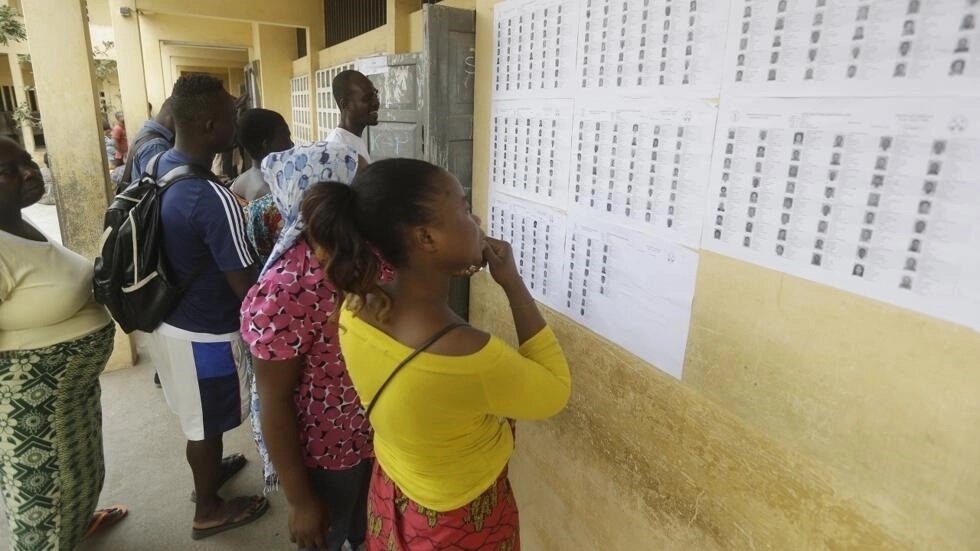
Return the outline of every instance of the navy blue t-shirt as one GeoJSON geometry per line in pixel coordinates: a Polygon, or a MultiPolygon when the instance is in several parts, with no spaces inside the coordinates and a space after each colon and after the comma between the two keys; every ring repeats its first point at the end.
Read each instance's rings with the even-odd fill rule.
{"type": "MultiPolygon", "coordinates": [[[[256,261],[246,238],[244,214],[233,194],[221,185],[204,179],[192,178],[178,182],[164,192],[161,202],[161,222],[165,256],[175,278],[181,282],[186,281],[196,270],[200,269],[166,323],[186,331],[215,334],[231,333],[239,330],[241,299],[235,295],[223,272],[240,271],[252,265],[256,261]]],[[[191,164],[191,159],[172,148],[161,156],[157,168],[158,178],[177,166],[191,164]]]]}

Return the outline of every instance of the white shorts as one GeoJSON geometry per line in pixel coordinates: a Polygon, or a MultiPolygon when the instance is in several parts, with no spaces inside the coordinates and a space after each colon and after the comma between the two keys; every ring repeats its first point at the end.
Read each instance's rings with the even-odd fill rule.
{"type": "Polygon", "coordinates": [[[197,441],[216,437],[238,426],[248,417],[250,409],[249,391],[251,374],[247,368],[248,351],[238,332],[220,335],[189,332],[163,323],[151,336],[149,350],[169,407],[178,416],[182,429],[188,440],[197,441]]]}

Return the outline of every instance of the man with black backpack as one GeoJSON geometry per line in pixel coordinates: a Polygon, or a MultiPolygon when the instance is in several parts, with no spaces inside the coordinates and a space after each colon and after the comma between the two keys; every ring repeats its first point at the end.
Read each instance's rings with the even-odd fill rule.
{"type": "Polygon", "coordinates": [[[244,215],[232,193],[219,184],[209,169],[214,155],[233,147],[236,134],[236,115],[234,102],[219,80],[205,75],[186,75],[177,80],[170,101],[176,133],[174,148],[156,158],[147,173],[155,177],[186,166],[198,175],[181,179],[162,192],[159,212],[163,255],[171,277],[183,285],[183,292],[172,311],[152,334],[151,355],[169,405],[178,416],[187,440],[186,456],[193,474],[197,502],[192,533],[195,540],[249,523],[264,514],[269,505],[265,498],[254,496],[223,501],[217,493],[220,486],[242,468],[245,458],[239,453],[222,459],[222,434],[240,425],[249,413],[249,381],[245,366],[246,351],[239,334],[239,309],[243,297],[255,280],[254,257],[246,238],[244,215]]]}
{"type": "MultiPolygon", "coordinates": [[[[174,141],[174,124],[169,97],[163,104],[155,117],[145,121],[132,144],[122,177],[116,189],[117,195],[126,189],[131,183],[139,180],[148,166],[151,159],[173,147],[174,141]]],[[[154,382],[157,387],[161,387],[159,375],[154,373],[154,382]]]]}

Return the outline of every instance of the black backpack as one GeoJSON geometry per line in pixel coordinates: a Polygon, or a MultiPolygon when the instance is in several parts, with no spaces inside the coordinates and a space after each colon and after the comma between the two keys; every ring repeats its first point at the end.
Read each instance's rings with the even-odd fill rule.
{"type": "Polygon", "coordinates": [[[204,169],[190,165],[176,167],[160,178],[156,177],[159,154],[150,161],[143,176],[115,197],[106,212],[99,254],[95,259],[93,283],[95,300],[106,306],[114,319],[127,334],[135,330],[149,332],[154,331],[174,309],[187,286],[200,270],[200,266],[184,283],[178,283],[171,274],[164,255],[160,216],[162,194],[178,181],[194,178],[215,179],[214,175],[204,169]]]}

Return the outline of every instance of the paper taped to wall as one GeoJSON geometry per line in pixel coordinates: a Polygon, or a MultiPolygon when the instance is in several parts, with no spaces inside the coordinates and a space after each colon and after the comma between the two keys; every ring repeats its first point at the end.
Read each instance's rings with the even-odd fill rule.
{"type": "Polygon", "coordinates": [[[736,0],[732,6],[725,60],[723,95],[802,97],[827,96],[975,96],[980,88],[980,4],[974,0],[902,0],[886,1],[815,0],[803,2],[783,0],[736,0]]]}
{"type": "Polygon", "coordinates": [[[701,247],[975,328],[980,329],[980,186],[976,185],[980,167],[980,108],[974,100],[963,99],[929,103],[908,99],[743,99],[724,102],[719,120],[701,247]]]}

